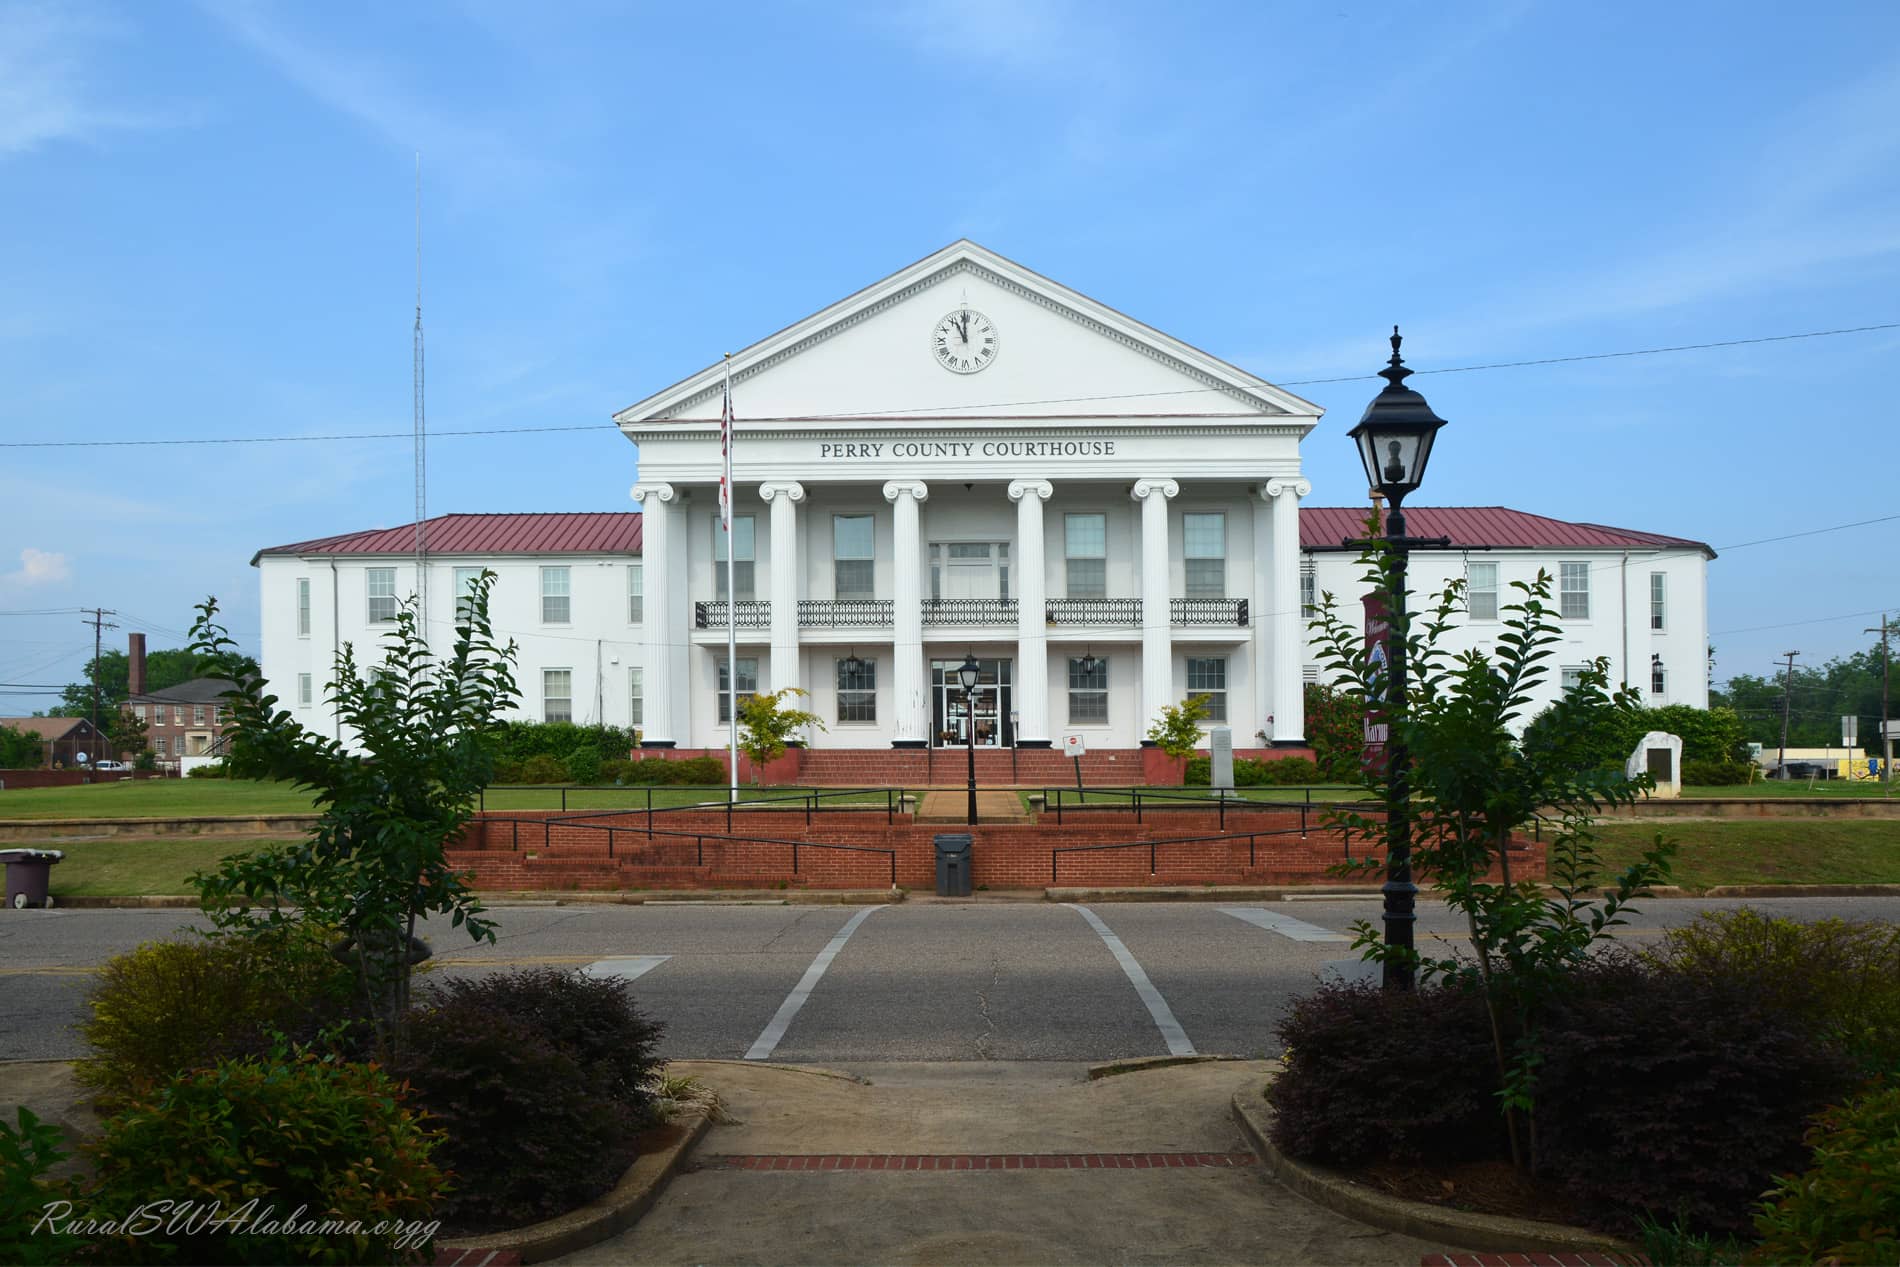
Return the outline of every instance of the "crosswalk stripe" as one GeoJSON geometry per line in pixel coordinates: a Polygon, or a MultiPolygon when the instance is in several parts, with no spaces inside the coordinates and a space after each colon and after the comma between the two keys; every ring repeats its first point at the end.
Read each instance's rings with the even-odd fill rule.
{"type": "Polygon", "coordinates": [[[1350,937],[1290,916],[1254,907],[1220,908],[1221,913],[1300,942],[1351,942],[1350,937]]]}

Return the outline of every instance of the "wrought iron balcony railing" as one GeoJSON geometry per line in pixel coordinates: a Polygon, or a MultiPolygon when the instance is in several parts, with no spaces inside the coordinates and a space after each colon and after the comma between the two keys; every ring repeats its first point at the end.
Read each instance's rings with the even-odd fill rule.
{"type": "Polygon", "coordinates": [[[765,600],[739,600],[731,605],[725,600],[697,601],[694,606],[696,629],[724,629],[728,627],[728,607],[733,608],[730,619],[735,619],[737,629],[770,629],[770,602],[765,600]]]}
{"type": "Polygon", "coordinates": [[[922,625],[932,626],[1014,625],[1017,620],[1018,603],[1014,600],[996,599],[927,599],[923,601],[922,625]]]}
{"type": "Polygon", "coordinates": [[[1177,626],[1202,625],[1246,627],[1249,622],[1249,604],[1247,599],[1175,598],[1171,600],[1171,624],[1177,626]]]}
{"type": "Polygon", "coordinates": [[[890,628],[893,624],[893,602],[887,599],[835,599],[831,600],[798,600],[798,623],[801,628],[890,628]]]}
{"type": "Polygon", "coordinates": [[[1046,622],[1053,626],[1097,626],[1138,627],[1141,622],[1142,604],[1140,598],[1067,598],[1050,600],[1046,603],[1046,622]]]}

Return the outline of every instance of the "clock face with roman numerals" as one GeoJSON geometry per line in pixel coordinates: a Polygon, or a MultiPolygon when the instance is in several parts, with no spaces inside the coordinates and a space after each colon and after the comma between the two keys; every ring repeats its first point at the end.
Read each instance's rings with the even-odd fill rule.
{"type": "Polygon", "coordinates": [[[961,306],[940,320],[931,333],[930,340],[933,353],[943,367],[955,373],[968,374],[982,370],[994,361],[998,352],[999,342],[996,329],[986,316],[967,306],[961,306]]]}

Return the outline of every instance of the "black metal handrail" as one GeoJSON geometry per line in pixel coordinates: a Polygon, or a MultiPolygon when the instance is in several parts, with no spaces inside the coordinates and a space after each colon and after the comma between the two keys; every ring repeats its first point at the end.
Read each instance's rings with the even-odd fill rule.
{"type": "Polygon", "coordinates": [[[838,599],[824,600],[809,599],[797,601],[798,623],[801,628],[838,628],[889,627],[893,625],[893,601],[888,599],[838,599]]]}
{"type": "Polygon", "coordinates": [[[1018,603],[1012,599],[925,599],[922,604],[922,623],[927,626],[1005,624],[1013,624],[1017,621],[1018,603]]]}
{"type": "Polygon", "coordinates": [[[887,856],[891,888],[896,888],[896,850],[891,848],[714,833],[670,830],[650,827],[614,827],[569,819],[490,817],[482,820],[484,824],[505,822],[511,824],[511,851],[520,852],[520,824],[540,825],[543,837],[541,848],[553,853],[551,834],[553,826],[607,832],[607,857],[615,858],[615,836],[621,832],[650,838],[660,836],[682,839],[693,838],[696,843],[696,865],[704,866],[704,845],[706,841],[789,846],[792,874],[799,874],[799,850],[816,848],[850,852],[879,853],[887,856]]]}
{"type": "Polygon", "coordinates": [[[901,808],[904,789],[896,787],[828,789],[813,787],[778,795],[751,797],[733,802],[727,786],[655,784],[619,787],[588,785],[528,785],[496,785],[478,792],[478,810],[485,813],[485,793],[489,790],[532,790],[561,792],[561,818],[550,821],[575,821],[625,813],[643,813],[648,820],[656,813],[724,808],[729,829],[733,810],[765,805],[801,804],[805,811],[806,823],[810,823],[814,812],[846,806],[822,806],[823,800],[882,795],[889,826],[901,808]],[[569,790],[594,792],[605,791],[644,792],[644,807],[607,808],[569,813],[567,794],[569,790]],[[718,794],[720,798],[655,807],[652,802],[655,789],[699,791],[718,794]]]}
{"type": "Polygon", "coordinates": [[[1274,785],[1286,791],[1302,792],[1301,801],[1260,800],[1240,795],[1217,796],[1210,792],[1167,791],[1141,787],[1046,787],[1041,790],[1045,809],[1054,809],[1057,825],[1061,824],[1065,804],[1086,805],[1088,796],[1120,798],[1128,801],[1138,823],[1143,821],[1144,805],[1154,803],[1200,807],[1216,806],[1223,826],[1228,807],[1259,809],[1285,808],[1301,810],[1303,830],[1314,807],[1325,809],[1339,805],[1361,802],[1327,801],[1314,802],[1314,791],[1336,790],[1353,785],[1274,785]]]}
{"type": "Polygon", "coordinates": [[[1170,602],[1171,624],[1176,626],[1197,625],[1218,625],[1246,627],[1249,623],[1249,600],[1221,598],[1172,598],[1170,602]]]}
{"type": "Polygon", "coordinates": [[[1142,599],[1137,598],[1066,598],[1049,600],[1046,604],[1046,623],[1053,626],[1114,626],[1137,627],[1141,624],[1142,599]]]}
{"type": "Polygon", "coordinates": [[[697,601],[694,606],[695,627],[699,629],[724,629],[728,627],[728,609],[731,609],[731,619],[736,620],[735,629],[769,629],[771,624],[770,600],[740,600],[730,604],[725,600],[697,601]]]}
{"type": "Polygon", "coordinates": [[[1073,846],[1059,846],[1052,848],[1051,865],[1051,884],[1058,883],[1059,857],[1065,853],[1088,852],[1147,847],[1150,852],[1150,876],[1158,875],[1158,849],[1163,846],[1183,844],[1217,842],[1236,842],[1245,837],[1249,852],[1249,867],[1256,865],[1256,839],[1306,834],[1303,828],[1227,833],[1197,836],[1073,846]]]}

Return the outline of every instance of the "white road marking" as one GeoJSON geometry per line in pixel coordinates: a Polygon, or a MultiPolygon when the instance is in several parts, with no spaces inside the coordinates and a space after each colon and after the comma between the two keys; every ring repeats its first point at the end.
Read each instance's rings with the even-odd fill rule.
{"type": "Polygon", "coordinates": [[[608,957],[586,965],[580,970],[583,975],[600,978],[618,978],[626,980],[634,980],[667,961],[671,955],[637,955],[608,957]]]}
{"type": "Polygon", "coordinates": [[[1307,942],[1350,942],[1352,938],[1290,916],[1254,907],[1219,908],[1222,913],[1296,941],[1307,942]]]}
{"type": "Polygon", "coordinates": [[[1093,927],[1118,962],[1152,1017],[1168,1046],[1169,1054],[1175,1056],[1192,1056],[1198,1054],[1163,997],[1154,986],[1145,971],[1119,938],[1093,911],[1079,904],[1068,904],[1093,927]]]}
{"type": "Polygon", "coordinates": [[[764,1060],[769,1058],[833,960],[859,926],[872,914],[885,908],[881,905],[862,909],[852,916],[817,955],[798,983],[782,1003],[773,1017],[745,1055],[746,1060],[764,1060]]]}

